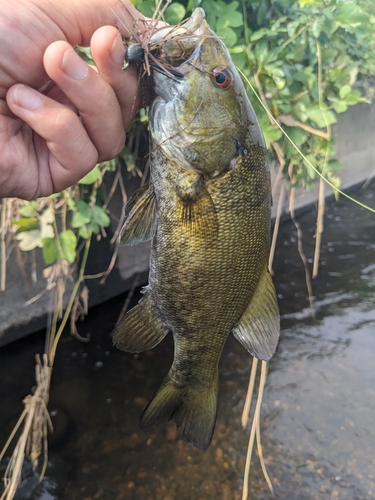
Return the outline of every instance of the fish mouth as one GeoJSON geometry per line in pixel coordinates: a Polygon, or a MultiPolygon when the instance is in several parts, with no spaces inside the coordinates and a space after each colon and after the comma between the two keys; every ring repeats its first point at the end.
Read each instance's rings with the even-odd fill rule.
{"type": "Polygon", "coordinates": [[[147,44],[135,43],[128,47],[126,55],[126,63],[139,62],[149,66],[154,71],[178,83],[184,78],[184,74],[178,69],[181,65],[189,60],[194,52],[204,41],[205,11],[201,8],[196,8],[190,17],[181,23],[175,26],[167,26],[157,29],[150,37],[147,44]]]}

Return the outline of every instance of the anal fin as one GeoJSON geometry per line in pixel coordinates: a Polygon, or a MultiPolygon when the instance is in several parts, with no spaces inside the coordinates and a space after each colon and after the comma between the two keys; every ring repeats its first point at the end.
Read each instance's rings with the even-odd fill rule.
{"type": "Polygon", "coordinates": [[[159,316],[157,311],[151,300],[147,287],[144,296],[135,307],[132,308],[124,317],[117,327],[114,334],[113,339],[114,344],[120,349],[129,352],[136,353],[151,349],[157,345],[164,338],[168,332],[168,328],[166,328],[159,316]]]}
{"type": "Polygon", "coordinates": [[[120,240],[122,245],[135,245],[152,239],[156,229],[156,207],[155,196],[153,190],[148,183],[147,184],[133,194],[133,195],[129,200],[125,208],[125,221],[120,234],[120,240]]]}
{"type": "Polygon", "coordinates": [[[252,355],[261,360],[269,360],[275,352],[279,337],[280,325],[280,320],[276,294],[272,280],[267,268],[265,267],[253,296],[247,308],[243,314],[239,322],[232,331],[235,337],[252,355]]]}

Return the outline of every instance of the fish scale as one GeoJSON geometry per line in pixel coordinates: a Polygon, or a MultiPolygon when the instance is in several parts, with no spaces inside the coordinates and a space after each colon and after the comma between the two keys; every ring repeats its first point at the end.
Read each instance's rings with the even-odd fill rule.
{"type": "MultiPolygon", "coordinates": [[[[271,192],[269,167],[263,136],[241,80],[224,45],[205,23],[203,9],[196,9],[185,25],[188,33],[191,22],[197,35],[196,47],[175,69],[184,77],[179,83],[160,72],[154,75],[156,97],[150,109],[150,129],[152,144],[150,181],[128,203],[121,239],[125,245],[151,240],[149,283],[139,304],[125,315],[114,336],[115,345],[127,351],[138,352],[153,348],[171,330],[175,345],[173,363],[159,390],[142,415],[140,425],[145,428],[173,419],[187,441],[205,450],[211,441],[217,413],[218,363],[227,337],[232,332],[248,351],[259,359],[267,360],[274,354],[279,334],[279,316],[275,291],[267,268],[270,243],[271,192]],[[221,76],[217,83],[213,76],[219,72],[221,76]],[[230,84],[221,89],[222,82],[230,84]]],[[[174,45],[171,49],[175,58],[178,49],[174,45]]],[[[188,41],[192,49],[192,37],[188,41]]]]}

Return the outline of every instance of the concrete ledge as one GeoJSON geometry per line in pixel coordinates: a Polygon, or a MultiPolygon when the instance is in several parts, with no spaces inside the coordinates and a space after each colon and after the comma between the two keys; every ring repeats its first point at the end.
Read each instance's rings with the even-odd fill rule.
{"type": "MultiPolygon", "coordinates": [[[[44,290],[46,285],[43,275],[43,264],[41,252],[36,251],[34,256],[29,252],[25,266],[27,276],[31,276],[33,272],[37,274],[37,281],[33,284],[30,279],[28,285],[24,280],[13,251],[7,263],[7,288],[5,292],[0,292],[0,346],[45,327],[47,318],[52,306],[50,293],[46,293],[30,306],[25,306],[26,302],[44,290]]],[[[375,173],[375,105],[360,104],[339,115],[339,121],[334,130],[337,155],[344,164],[344,169],[338,172],[342,180],[342,189],[347,190],[364,182],[375,173]]],[[[86,284],[90,292],[89,302],[90,306],[103,302],[131,288],[137,274],[139,284],[145,283],[147,279],[149,252],[149,245],[145,244],[134,247],[121,247],[115,267],[103,286],[99,279],[87,280],[86,284]]],[[[93,244],[86,270],[86,275],[97,274],[106,270],[112,255],[112,250],[109,245],[110,237],[93,244]]],[[[295,210],[300,211],[317,201],[318,187],[316,186],[309,192],[297,188],[295,210]]],[[[110,207],[112,215],[119,216],[121,211],[121,199],[119,191],[113,198],[110,207]]],[[[138,181],[133,177],[124,180],[129,195],[136,190],[138,181]]],[[[115,232],[116,224],[114,221],[108,231],[109,237],[115,232]]],[[[286,200],[283,209],[284,219],[288,213],[288,200],[286,200]]],[[[279,196],[275,196],[273,214],[275,215],[279,196]]],[[[332,196],[332,189],[326,186],[326,196],[332,196]]],[[[66,301],[72,288],[72,281],[67,288],[66,301]]]]}

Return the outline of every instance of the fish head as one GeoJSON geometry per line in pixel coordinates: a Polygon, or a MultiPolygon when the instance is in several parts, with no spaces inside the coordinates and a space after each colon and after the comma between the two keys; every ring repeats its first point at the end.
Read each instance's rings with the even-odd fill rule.
{"type": "Polygon", "coordinates": [[[150,109],[150,128],[155,148],[160,148],[166,157],[188,170],[196,171],[209,178],[213,178],[229,169],[233,165],[233,161],[249,143],[265,144],[254,112],[248,99],[245,88],[226,47],[220,39],[210,28],[206,21],[204,11],[198,7],[185,23],[177,27],[167,27],[158,34],[162,48],[162,57],[169,67],[173,67],[176,76],[172,77],[168,73],[154,72],[154,89],[157,96],[150,109]]]}

